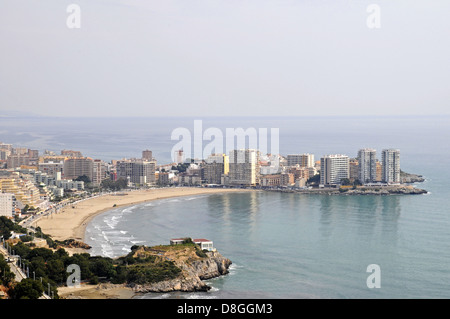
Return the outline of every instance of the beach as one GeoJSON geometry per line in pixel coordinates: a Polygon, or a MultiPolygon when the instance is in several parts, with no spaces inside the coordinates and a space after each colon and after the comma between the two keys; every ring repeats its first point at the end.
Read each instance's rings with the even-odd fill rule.
{"type": "MultiPolygon", "coordinates": [[[[161,199],[184,196],[190,196],[231,192],[239,192],[250,191],[243,189],[203,188],[187,187],[178,188],[159,188],[144,190],[127,191],[104,195],[82,201],[72,205],[67,206],[56,213],[38,219],[33,225],[41,227],[42,231],[56,240],[63,240],[71,238],[81,241],[84,241],[86,227],[94,217],[117,207],[131,206],[140,203],[161,199]]],[[[95,285],[83,284],[81,288],[69,287],[59,287],[59,293],[62,298],[103,299],[131,299],[135,294],[132,288],[121,285],[103,284],[95,285]]],[[[65,248],[69,254],[86,252],[86,250],[79,248],[65,248]]]]}
{"type": "Polygon", "coordinates": [[[176,188],[159,188],[144,190],[129,191],[99,196],[94,198],[85,200],[73,205],[69,205],[58,212],[38,219],[33,225],[41,228],[43,232],[49,235],[56,240],[63,240],[71,238],[84,242],[85,231],[87,224],[97,215],[105,212],[117,207],[129,206],[144,202],[161,199],[183,196],[194,196],[196,195],[249,191],[242,189],[204,188],[188,187],[178,187],[176,188]]]}

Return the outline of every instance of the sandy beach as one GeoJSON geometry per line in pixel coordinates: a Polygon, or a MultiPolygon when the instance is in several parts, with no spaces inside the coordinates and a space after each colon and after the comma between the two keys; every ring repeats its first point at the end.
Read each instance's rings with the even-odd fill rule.
{"type": "Polygon", "coordinates": [[[238,189],[204,188],[186,187],[180,188],[161,188],[145,190],[131,191],[121,193],[105,195],[83,201],[73,205],[69,205],[58,212],[39,219],[32,225],[41,227],[43,232],[50,235],[54,240],[63,240],[71,238],[82,241],[84,241],[85,229],[90,220],[97,215],[117,207],[128,206],[144,202],[161,199],[174,197],[231,192],[242,192],[247,190],[238,189]]]}
{"type": "MultiPolygon", "coordinates": [[[[84,241],[85,229],[89,222],[97,215],[115,208],[116,207],[131,206],[140,203],[155,200],[183,196],[192,196],[206,194],[212,194],[232,192],[239,192],[250,191],[243,189],[229,189],[184,187],[182,188],[163,188],[144,190],[122,192],[115,195],[109,194],[86,200],[73,205],[69,205],[60,211],[49,216],[42,217],[32,224],[41,227],[43,232],[50,235],[53,239],[62,240],[72,238],[77,240],[84,241]]],[[[67,287],[59,287],[58,290],[61,298],[102,299],[131,299],[135,294],[133,289],[122,285],[113,285],[109,284],[91,285],[86,284],[79,288],[67,287]]],[[[80,248],[65,248],[69,254],[87,252],[80,248]]]]}

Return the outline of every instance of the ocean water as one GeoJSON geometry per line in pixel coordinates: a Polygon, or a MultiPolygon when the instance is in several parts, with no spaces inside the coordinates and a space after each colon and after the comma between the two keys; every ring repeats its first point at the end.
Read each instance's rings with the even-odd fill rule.
{"type": "MultiPolygon", "coordinates": [[[[211,238],[219,252],[233,261],[230,274],[207,281],[214,288],[206,293],[145,294],[142,298],[426,298],[450,298],[450,211],[448,207],[450,174],[448,168],[450,152],[446,143],[450,138],[450,117],[352,118],[204,119],[203,127],[280,127],[280,152],[284,154],[309,152],[315,154],[317,159],[323,154],[340,153],[355,157],[358,148],[373,147],[380,152],[382,148],[394,147],[401,149],[401,166],[404,171],[421,174],[427,179],[417,186],[428,190],[430,194],[411,196],[362,196],[316,195],[257,192],[193,196],[160,200],[112,210],[94,218],[86,229],[86,242],[93,247],[91,254],[114,257],[126,254],[133,244],[157,245],[169,243],[170,238],[183,236],[211,238]],[[366,282],[370,274],[366,268],[373,263],[380,266],[381,287],[369,289],[366,282]]],[[[193,119],[129,119],[68,121],[52,125],[53,118],[16,126],[12,131],[12,119],[0,119],[0,140],[36,148],[80,150],[87,155],[104,159],[139,156],[142,149],[152,149],[159,162],[170,161],[170,150],[175,142],[170,140],[170,132],[177,127],[193,128],[193,119]]]]}

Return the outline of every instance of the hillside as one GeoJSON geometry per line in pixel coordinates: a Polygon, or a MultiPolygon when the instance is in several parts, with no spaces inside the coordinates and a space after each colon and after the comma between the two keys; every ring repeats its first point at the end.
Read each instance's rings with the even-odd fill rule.
{"type": "Polygon", "coordinates": [[[134,247],[131,253],[125,257],[121,258],[122,261],[133,260],[137,262],[127,266],[128,278],[128,283],[137,293],[156,292],[185,291],[207,291],[211,288],[205,284],[202,280],[208,279],[227,274],[231,261],[217,252],[203,252],[194,243],[187,243],[179,245],[174,245],[147,247],[143,246],[134,247]],[[153,280],[154,275],[159,272],[155,269],[159,269],[166,275],[163,277],[159,276],[153,280]],[[129,275],[134,273],[139,274],[135,277],[129,275]]]}

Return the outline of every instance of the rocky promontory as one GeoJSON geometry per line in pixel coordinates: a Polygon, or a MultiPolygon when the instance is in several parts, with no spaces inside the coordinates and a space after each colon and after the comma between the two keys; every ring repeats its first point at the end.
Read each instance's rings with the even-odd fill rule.
{"type": "Polygon", "coordinates": [[[160,262],[170,263],[174,267],[179,270],[176,276],[162,280],[142,282],[132,280],[129,285],[137,293],[182,291],[184,292],[207,291],[211,289],[203,280],[214,278],[228,273],[228,269],[232,262],[216,251],[206,252],[201,250],[194,244],[183,244],[181,245],[174,245],[147,247],[142,246],[135,250],[133,254],[133,258],[150,258],[160,262]]]}
{"type": "Polygon", "coordinates": [[[425,180],[422,175],[413,174],[404,172],[405,171],[400,171],[400,178],[402,183],[410,184],[411,183],[420,183],[425,181],[425,180]]]}

